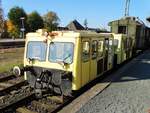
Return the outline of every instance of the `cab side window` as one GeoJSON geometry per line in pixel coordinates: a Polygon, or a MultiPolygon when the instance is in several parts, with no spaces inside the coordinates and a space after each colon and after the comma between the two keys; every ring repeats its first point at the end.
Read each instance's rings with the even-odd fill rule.
{"type": "Polygon", "coordinates": [[[107,50],[108,52],[109,46],[109,40],[107,39],[105,39],[105,50],[107,50]]]}
{"type": "Polygon", "coordinates": [[[90,43],[88,41],[84,41],[83,43],[82,41],[82,61],[84,61],[84,62],[89,60],[90,52],[90,43]]]}
{"type": "Polygon", "coordinates": [[[95,59],[97,56],[98,44],[98,42],[96,41],[92,41],[92,59],[95,59]]]}
{"type": "Polygon", "coordinates": [[[114,45],[116,49],[118,48],[119,44],[119,40],[118,39],[114,39],[114,45]]]}
{"type": "Polygon", "coordinates": [[[128,49],[127,44],[127,39],[124,39],[123,42],[124,49],[127,50],[128,49]]]}
{"type": "Polygon", "coordinates": [[[103,56],[103,41],[98,41],[98,56],[101,57],[103,56]]]}
{"type": "Polygon", "coordinates": [[[112,54],[113,51],[113,48],[114,44],[112,39],[110,39],[109,42],[109,50],[112,54]]]}
{"type": "Polygon", "coordinates": [[[130,49],[132,49],[133,41],[132,37],[131,39],[130,37],[129,43],[130,49]]]}

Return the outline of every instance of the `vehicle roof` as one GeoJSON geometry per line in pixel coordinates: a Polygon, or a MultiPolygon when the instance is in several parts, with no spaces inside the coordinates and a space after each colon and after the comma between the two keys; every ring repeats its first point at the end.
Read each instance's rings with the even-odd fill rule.
{"type": "MultiPolygon", "coordinates": [[[[107,37],[112,36],[112,33],[98,33],[90,31],[83,30],[81,31],[54,31],[50,33],[54,33],[58,35],[56,36],[70,37],[75,37],[73,38],[82,37],[92,37],[90,38],[94,37],[98,37],[107,36],[107,37]]],[[[33,37],[37,36],[38,37],[45,36],[45,32],[41,30],[39,30],[35,32],[27,33],[26,37],[27,36],[28,37],[33,37]]]]}

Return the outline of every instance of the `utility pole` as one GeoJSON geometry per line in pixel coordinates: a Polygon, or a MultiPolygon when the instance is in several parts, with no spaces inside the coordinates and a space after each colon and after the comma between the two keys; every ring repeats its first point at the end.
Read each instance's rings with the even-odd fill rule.
{"type": "Polygon", "coordinates": [[[88,29],[88,23],[86,18],[84,21],[84,26],[87,31],[88,29]]]}
{"type": "Polygon", "coordinates": [[[129,16],[129,12],[130,4],[130,0],[126,0],[125,11],[125,16],[129,16]]]}
{"type": "Polygon", "coordinates": [[[1,36],[1,35],[4,31],[4,19],[3,14],[2,3],[1,2],[3,1],[0,0],[0,38],[1,36]]]}

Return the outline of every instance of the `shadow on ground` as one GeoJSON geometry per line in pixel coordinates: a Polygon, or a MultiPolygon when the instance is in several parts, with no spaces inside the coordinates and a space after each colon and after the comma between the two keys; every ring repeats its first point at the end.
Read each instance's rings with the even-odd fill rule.
{"type": "MultiPolygon", "coordinates": [[[[143,80],[147,80],[149,79],[150,81],[150,51],[148,51],[134,59],[133,60],[131,65],[125,67],[127,68],[123,70],[120,74],[117,75],[113,74],[109,76],[118,76],[113,80],[111,81],[114,82],[125,82],[130,81],[143,80]]],[[[104,81],[107,82],[109,82],[109,80],[104,81]]],[[[119,68],[118,71],[120,70],[119,68]]]]}

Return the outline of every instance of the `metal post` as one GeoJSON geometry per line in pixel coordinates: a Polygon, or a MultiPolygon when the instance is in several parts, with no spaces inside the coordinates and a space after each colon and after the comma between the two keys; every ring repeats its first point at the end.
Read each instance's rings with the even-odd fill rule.
{"type": "Polygon", "coordinates": [[[25,17],[21,17],[20,20],[21,18],[22,26],[21,30],[22,32],[22,37],[24,40],[24,34],[25,30],[24,25],[24,21],[25,17]]]}

